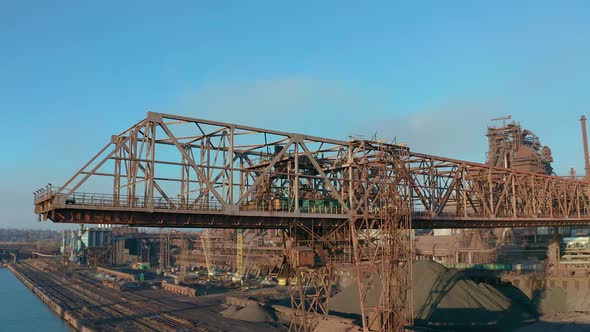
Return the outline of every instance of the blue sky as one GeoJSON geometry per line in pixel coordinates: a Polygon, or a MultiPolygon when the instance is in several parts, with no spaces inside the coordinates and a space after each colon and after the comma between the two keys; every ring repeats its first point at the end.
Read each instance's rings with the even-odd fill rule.
{"type": "Polygon", "coordinates": [[[564,175],[572,165],[582,174],[583,161],[578,118],[590,109],[587,80],[590,75],[590,3],[583,1],[544,2],[540,1],[450,1],[392,2],[302,1],[289,3],[276,1],[183,1],[173,2],[127,1],[0,1],[0,109],[3,116],[0,209],[0,226],[52,228],[52,224],[34,222],[31,191],[49,182],[59,185],[107,142],[111,134],[117,134],[144,117],[148,110],[345,139],[350,134],[393,138],[409,144],[416,151],[482,162],[487,150],[485,131],[491,117],[509,114],[536,133],[553,151],[556,172],[564,175]]]}

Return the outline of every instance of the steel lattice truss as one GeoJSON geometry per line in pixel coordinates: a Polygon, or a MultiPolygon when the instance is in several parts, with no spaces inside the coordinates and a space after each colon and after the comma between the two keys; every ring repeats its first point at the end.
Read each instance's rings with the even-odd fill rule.
{"type": "Polygon", "coordinates": [[[353,196],[359,198],[352,203],[354,214],[349,224],[354,253],[354,259],[359,290],[362,326],[364,331],[403,331],[412,324],[411,272],[412,266],[412,213],[408,182],[410,177],[405,165],[407,152],[383,144],[376,149],[366,149],[366,142],[361,142],[358,146],[358,150],[363,152],[353,163],[353,196]]]}
{"type": "MultiPolygon", "coordinates": [[[[55,222],[121,224],[141,226],[248,228],[288,228],[295,222],[310,227],[341,228],[354,213],[351,208],[358,198],[351,194],[355,181],[351,167],[359,156],[389,144],[366,141],[343,141],[149,112],[147,118],[111,139],[105,147],[60,188],[50,188],[35,194],[35,210],[41,219],[50,219],[55,222]]],[[[520,172],[473,163],[410,152],[402,146],[391,146],[400,151],[406,151],[402,159],[410,176],[405,192],[411,201],[414,228],[452,228],[559,225],[587,225],[590,220],[590,206],[587,183],[565,178],[520,172]]]]}
{"type": "Polygon", "coordinates": [[[295,275],[292,282],[289,286],[291,301],[291,320],[289,330],[299,332],[311,332],[316,328],[320,320],[327,317],[329,310],[329,302],[333,281],[332,270],[332,266],[328,266],[317,269],[313,269],[302,267],[295,268],[295,275]]]}
{"type": "Polygon", "coordinates": [[[424,224],[434,227],[468,228],[483,227],[518,227],[556,225],[589,225],[590,203],[588,196],[588,183],[567,178],[519,172],[508,169],[490,167],[486,165],[437,157],[416,153],[412,153],[406,163],[410,176],[410,186],[412,190],[412,198],[414,227],[424,224]]]}

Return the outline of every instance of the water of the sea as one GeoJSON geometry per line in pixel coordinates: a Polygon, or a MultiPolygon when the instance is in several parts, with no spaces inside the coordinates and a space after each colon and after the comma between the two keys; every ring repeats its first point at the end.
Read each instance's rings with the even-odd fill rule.
{"type": "Polygon", "coordinates": [[[54,332],[71,331],[69,327],[55,314],[18,279],[6,268],[0,268],[0,331],[18,332],[23,331],[37,331],[54,332]]]}

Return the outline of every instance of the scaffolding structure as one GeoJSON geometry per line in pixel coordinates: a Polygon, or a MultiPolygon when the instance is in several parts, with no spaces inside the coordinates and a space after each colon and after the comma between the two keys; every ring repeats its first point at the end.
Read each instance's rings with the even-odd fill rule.
{"type": "Polygon", "coordinates": [[[236,233],[236,276],[240,278],[244,277],[244,264],[243,243],[243,229],[238,229],[236,233]]]}
{"type": "Polygon", "coordinates": [[[181,239],[182,243],[181,245],[180,256],[180,270],[178,276],[178,282],[181,283],[185,281],[185,278],[188,267],[189,255],[190,251],[189,250],[189,246],[190,240],[187,236],[185,239],[184,234],[181,239]]]}
{"type": "Polygon", "coordinates": [[[84,255],[87,259],[87,265],[94,267],[99,266],[105,264],[111,264],[112,260],[112,246],[104,247],[91,247],[84,249],[84,255]]]}
{"type": "Polygon", "coordinates": [[[214,268],[212,260],[212,252],[211,248],[212,248],[211,244],[210,231],[209,229],[205,229],[203,232],[202,241],[202,245],[205,258],[206,267],[208,272],[209,277],[210,276],[214,275],[214,268]]]}
{"type": "Polygon", "coordinates": [[[407,192],[408,173],[404,163],[405,151],[389,145],[379,145],[375,148],[367,149],[362,145],[369,144],[363,141],[359,147],[363,154],[355,160],[353,168],[353,185],[352,198],[354,215],[349,224],[354,252],[354,260],[360,297],[362,326],[364,331],[402,331],[413,324],[411,280],[412,270],[412,244],[410,196],[407,192]]]}
{"type": "Polygon", "coordinates": [[[487,135],[489,144],[488,160],[487,163],[495,167],[512,168],[522,171],[552,175],[553,171],[551,164],[553,160],[550,148],[546,146],[542,146],[538,137],[531,131],[527,129],[523,129],[519,123],[515,122],[505,123],[512,117],[508,116],[492,120],[503,120],[502,126],[494,127],[488,127],[487,135]]]}
{"type": "Polygon", "coordinates": [[[329,302],[333,282],[332,265],[328,265],[320,268],[300,267],[296,267],[289,288],[291,300],[291,321],[289,331],[298,332],[310,332],[314,330],[322,319],[327,317],[329,309],[329,302]]]}
{"type": "Polygon", "coordinates": [[[166,270],[170,265],[170,238],[169,234],[162,231],[160,231],[159,242],[159,270],[162,272],[166,270]]]}

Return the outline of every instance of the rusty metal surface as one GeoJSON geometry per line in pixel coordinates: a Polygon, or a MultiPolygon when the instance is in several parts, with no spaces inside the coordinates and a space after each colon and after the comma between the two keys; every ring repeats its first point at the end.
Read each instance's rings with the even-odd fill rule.
{"type": "MultiPolygon", "coordinates": [[[[393,147],[399,153],[409,174],[407,195],[410,195],[414,228],[509,227],[588,225],[590,220],[590,202],[588,196],[588,183],[578,180],[525,172],[408,151],[405,147],[364,140],[361,149],[358,141],[342,141],[149,112],[147,118],[111,140],[108,145],[60,188],[49,187],[35,195],[35,212],[43,219],[50,219],[55,222],[117,224],[160,227],[287,228],[295,221],[310,226],[338,227],[350,219],[355,197],[350,194],[354,181],[350,165],[383,146],[393,147]],[[91,194],[98,188],[102,188],[103,193],[91,194]]],[[[377,215],[378,211],[366,212],[377,215]]]]}
{"type": "MultiPolygon", "coordinates": [[[[352,200],[352,208],[355,213],[349,222],[360,301],[362,327],[364,331],[405,331],[406,326],[413,326],[412,284],[412,216],[408,168],[406,164],[407,154],[401,153],[390,147],[382,146],[377,150],[367,154],[353,163],[353,185],[352,196],[359,198],[352,200]]],[[[359,147],[363,147],[365,143],[360,143],[359,147]]]]}
{"type": "Polygon", "coordinates": [[[523,129],[519,123],[514,121],[505,123],[512,118],[510,116],[493,119],[491,121],[502,121],[502,126],[493,127],[489,127],[486,136],[488,137],[489,147],[487,164],[497,167],[514,169],[520,171],[545,174],[551,175],[553,171],[551,164],[553,160],[551,149],[547,146],[542,146],[538,137],[531,131],[527,129],[523,129]]]}
{"type": "Polygon", "coordinates": [[[571,179],[540,174],[519,172],[512,169],[491,167],[486,165],[412,153],[407,163],[410,171],[410,185],[412,189],[414,227],[420,227],[421,223],[444,224],[467,228],[474,227],[501,227],[505,225],[516,227],[522,227],[544,225],[574,225],[587,224],[590,219],[590,202],[587,195],[588,183],[571,179]]]}
{"type": "Polygon", "coordinates": [[[314,330],[322,319],[326,319],[329,311],[329,300],[332,294],[333,276],[333,266],[326,266],[315,269],[307,267],[297,267],[289,285],[289,289],[292,309],[289,331],[300,332],[310,332],[314,330]]]}

